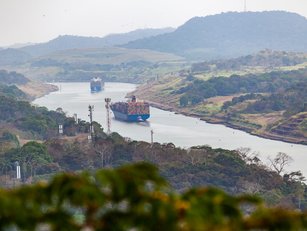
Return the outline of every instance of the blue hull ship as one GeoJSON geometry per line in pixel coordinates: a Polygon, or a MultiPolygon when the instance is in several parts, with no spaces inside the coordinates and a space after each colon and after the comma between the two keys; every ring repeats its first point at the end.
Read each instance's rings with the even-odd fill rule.
{"type": "Polygon", "coordinates": [[[149,105],[147,102],[141,101],[137,102],[135,96],[132,96],[132,100],[128,102],[117,102],[113,104],[109,105],[116,119],[129,122],[139,122],[146,121],[150,116],[150,110],[149,105]]]}
{"type": "Polygon", "coordinates": [[[103,83],[101,79],[97,77],[96,77],[92,79],[90,83],[90,88],[92,93],[98,92],[102,91],[103,87],[103,83]]]}
{"type": "Polygon", "coordinates": [[[130,115],[122,113],[117,111],[113,111],[113,113],[116,119],[128,122],[142,122],[147,120],[150,116],[150,114],[138,114],[130,115]]]}

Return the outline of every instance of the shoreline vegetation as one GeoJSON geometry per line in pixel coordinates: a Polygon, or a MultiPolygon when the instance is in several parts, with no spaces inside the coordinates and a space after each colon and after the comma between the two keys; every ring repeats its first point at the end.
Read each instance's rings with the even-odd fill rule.
{"type": "Polygon", "coordinates": [[[150,105],[150,106],[163,110],[172,112],[186,116],[196,118],[211,124],[220,124],[230,128],[246,132],[246,133],[267,139],[280,141],[289,143],[307,145],[307,141],[301,140],[297,138],[293,137],[281,136],[273,134],[268,132],[262,133],[258,133],[254,130],[250,128],[234,124],[231,123],[220,118],[212,116],[207,116],[195,113],[196,112],[188,112],[185,110],[181,110],[180,108],[169,105],[156,102],[148,100],[146,100],[150,105]]]}

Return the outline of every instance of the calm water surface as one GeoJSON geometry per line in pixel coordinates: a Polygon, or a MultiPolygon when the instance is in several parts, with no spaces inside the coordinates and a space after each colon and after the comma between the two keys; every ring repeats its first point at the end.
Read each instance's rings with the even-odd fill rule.
{"type": "MultiPolygon", "coordinates": [[[[274,157],[279,152],[284,152],[290,155],[295,160],[287,168],[288,171],[301,170],[307,177],[307,146],[294,144],[260,138],[241,131],[225,127],[224,125],[209,124],[198,119],[175,114],[173,112],[169,112],[154,108],[151,108],[151,116],[147,123],[128,123],[115,120],[112,113],[111,130],[120,134],[125,137],[129,137],[135,140],[143,140],[149,142],[151,135],[151,129],[154,133],[154,141],[162,143],[171,142],[178,146],[184,147],[188,147],[196,145],[209,145],[215,148],[236,149],[240,147],[248,147],[259,154],[264,163],[268,163],[268,156],[274,157]]],[[[52,110],[61,107],[70,116],[77,112],[78,118],[88,121],[88,105],[94,105],[93,119],[101,124],[106,129],[106,114],[104,98],[108,97],[112,99],[112,102],[121,101],[125,101],[125,95],[134,90],[136,86],[132,84],[120,83],[105,83],[105,88],[103,92],[91,94],[89,90],[89,83],[56,83],[60,90],[52,93],[36,100],[33,103],[37,105],[44,106],[52,110]]]]}

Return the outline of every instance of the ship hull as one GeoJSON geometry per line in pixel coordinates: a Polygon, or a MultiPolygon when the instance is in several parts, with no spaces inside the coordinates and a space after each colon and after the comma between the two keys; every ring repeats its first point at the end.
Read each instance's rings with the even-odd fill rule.
{"type": "Polygon", "coordinates": [[[90,83],[90,88],[92,93],[98,92],[102,91],[104,86],[104,82],[99,78],[93,78],[90,83]]]}
{"type": "Polygon", "coordinates": [[[131,115],[123,113],[117,111],[113,111],[113,113],[115,117],[115,119],[129,122],[142,122],[147,120],[150,116],[150,114],[133,114],[131,115]]]}
{"type": "Polygon", "coordinates": [[[102,91],[102,87],[100,86],[93,86],[95,87],[91,87],[91,92],[93,93],[102,91]]]}

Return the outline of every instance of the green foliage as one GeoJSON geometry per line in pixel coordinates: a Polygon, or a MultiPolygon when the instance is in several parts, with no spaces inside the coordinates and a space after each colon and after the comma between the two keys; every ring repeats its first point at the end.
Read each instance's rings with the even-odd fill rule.
{"type": "Polygon", "coordinates": [[[114,170],[101,170],[92,174],[87,173],[79,174],[62,174],[55,177],[48,183],[40,183],[11,190],[0,190],[0,230],[6,230],[14,227],[20,230],[34,230],[45,227],[51,230],[75,230],[169,230],[180,230],[184,231],[195,230],[211,231],[218,230],[236,231],[245,230],[304,230],[307,224],[307,213],[277,208],[265,208],[260,199],[251,195],[233,196],[229,195],[220,190],[212,188],[199,188],[191,189],[181,194],[174,193],[167,185],[164,179],[158,175],[157,169],[151,165],[142,163],[129,166],[124,166],[114,170]]]}
{"type": "MultiPolygon", "coordinates": [[[[73,136],[80,132],[84,132],[88,131],[89,127],[89,123],[80,120],[77,125],[73,118],[67,117],[63,113],[54,111],[49,111],[44,107],[38,107],[32,106],[29,102],[16,100],[16,99],[3,96],[0,96],[0,123],[2,122],[11,123],[15,127],[24,131],[31,132],[36,139],[46,139],[54,137],[58,135],[58,125],[61,124],[63,125],[64,135],[73,136]]],[[[102,137],[101,128],[97,125],[95,125],[97,130],[102,137]]]]}
{"type": "Polygon", "coordinates": [[[300,126],[300,127],[303,132],[307,132],[307,118],[303,120],[300,126]]]}
{"type": "Polygon", "coordinates": [[[189,98],[196,96],[200,97],[199,103],[203,99],[204,99],[216,96],[226,96],[241,93],[278,93],[283,90],[303,84],[306,84],[306,78],[304,77],[307,72],[307,69],[302,70],[289,72],[274,72],[257,75],[251,74],[244,76],[233,75],[227,78],[223,77],[212,78],[206,81],[202,80],[195,80],[191,83],[184,87],[173,92],[179,94],[185,93],[183,94],[189,98]]]}
{"type": "Polygon", "coordinates": [[[48,173],[48,169],[44,169],[45,166],[49,166],[47,165],[52,162],[52,158],[47,151],[47,149],[46,145],[32,141],[27,143],[20,148],[11,149],[11,150],[5,153],[4,158],[8,162],[10,166],[15,166],[16,161],[18,161],[21,167],[21,175],[23,180],[25,181],[30,177],[35,176],[37,172],[41,173],[39,174],[48,173]]]}
{"type": "MultiPolygon", "coordinates": [[[[116,167],[126,163],[131,163],[141,161],[145,161],[150,162],[158,166],[161,173],[170,183],[176,190],[181,191],[191,187],[200,186],[213,186],[218,187],[232,194],[237,194],[247,192],[261,195],[265,195],[273,189],[280,190],[283,201],[279,199],[279,202],[287,201],[287,204],[292,207],[296,207],[307,208],[305,202],[300,205],[296,199],[296,193],[301,190],[305,190],[305,184],[297,185],[294,187],[290,187],[290,181],[267,168],[256,156],[249,157],[245,157],[237,151],[232,151],[221,149],[213,149],[207,146],[193,147],[188,150],[182,149],[170,144],[163,144],[155,143],[152,145],[148,143],[135,141],[131,142],[125,140],[117,134],[113,132],[112,137],[117,137],[115,140],[109,136],[104,138],[97,138],[94,143],[89,143],[86,138],[83,140],[78,139],[74,140],[53,139],[46,143],[48,152],[53,158],[53,162],[58,165],[61,170],[68,171],[77,171],[85,169],[95,169],[103,167],[116,167]]],[[[270,203],[270,197],[266,195],[266,202],[270,203]]],[[[307,202],[306,197],[302,196],[301,200],[307,202]]]]}
{"type": "Polygon", "coordinates": [[[28,80],[24,75],[14,72],[8,72],[5,70],[0,70],[0,82],[3,84],[9,85],[14,84],[24,84],[29,82],[29,78],[28,80]]]}
{"type": "Polygon", "coordinates": [[[241,70],[248,67],[258,67],[269,68],[271,69],[275,67],[294,66],[301,63],[307,61],[307,56],[303,53],[299,53],[280,51],[274,51],[266,49],[261,51],[254,55],[241,56],[241,57],[232,59],[222,60],[207,61],[193,64],[190,70],[195,73],[199,73],[226,70],[241,70]]]}
{"type": "Polygon", "coordinates": [[[187,96],[185,95],[184,95],[180,97],[180,101],[179,102],[181,107],[184,107],[188,105],[189,100],[187,96]]]}
{"type": "Polygon", "coordinates": [[[18,89],[15,85],[11,85],[9,86],[0,84],[0,95],[12,98],[21,100],[25,100],[29,98],[25,93],[18,89]]]}
{"type": "Polygon", "coordinates": [[[1,137],[0,135],[0,154],[8,151],[13,148],[18,148],[20,144],[19,143],[18,138],[13,134],[7,131],[4,131],[2,135],[1,137]]]}
{"type": "Polygon", "coordinates": [[[281,89],[277,92],[267,96],[260,97],[260,99],[253,103],[248,106],[244,111],[248,113],[262,113],[276,111],[280,111],[285,110],[284,116],[288,117],[298,113],[307,111],[307,90],[306,92],[307,86],[307,80],[294,85],[285,89],[281,89]]]}
{"type": "Polygon", "coordinates": [[[258,94],[252,93],[250,94],[246,94],[238,97],[234,97],[231,101],[227,101],[223,104],[222,109],[224,110],[231,106],[233,106],[237,104],[241,103],[247,100],[250,100],[259,98],[261,96],[258,94]]]}

